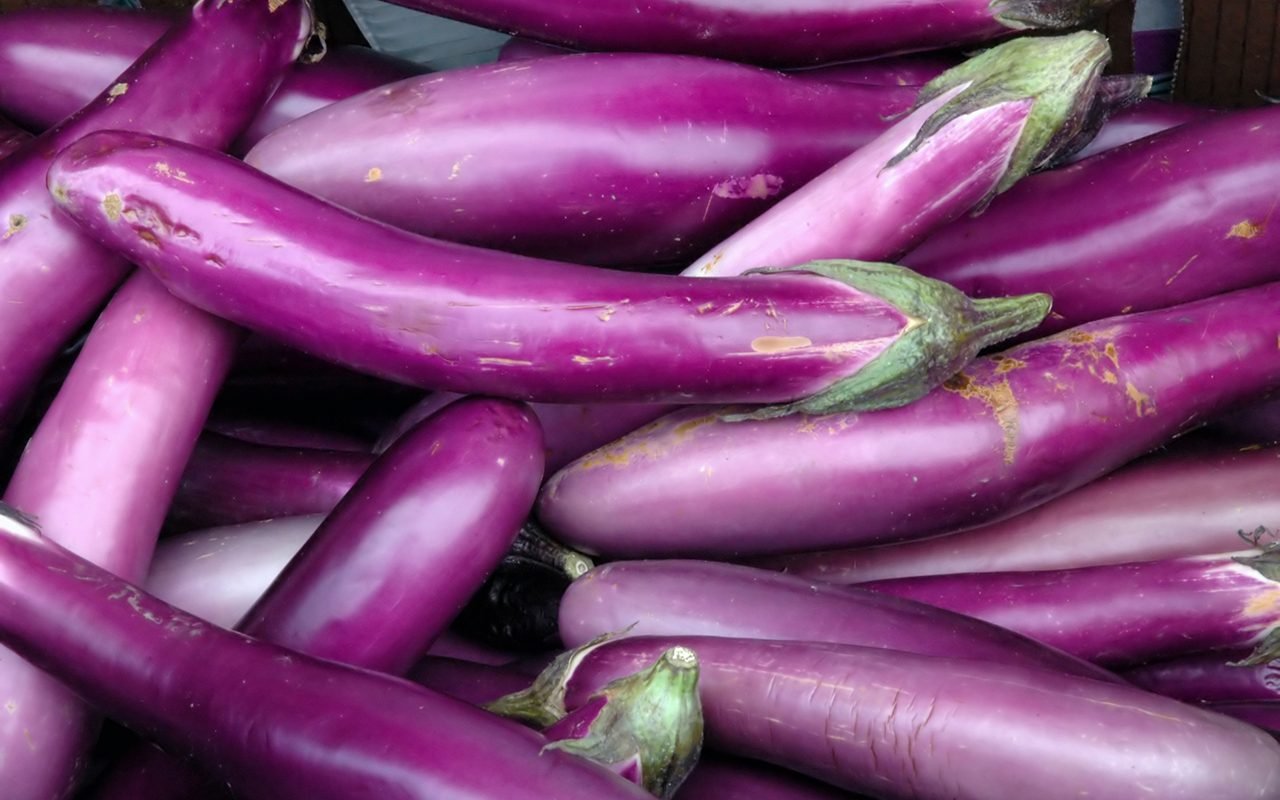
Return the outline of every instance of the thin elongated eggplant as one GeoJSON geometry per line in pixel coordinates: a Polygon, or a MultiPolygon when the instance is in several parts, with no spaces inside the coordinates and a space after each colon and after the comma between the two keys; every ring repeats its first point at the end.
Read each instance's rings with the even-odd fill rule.
{"type": "Polygon", "coordinates": [[[313,27],[310,0],[253,0],[231,3],[202,0],[173,28],[89,104],[0,163],[0,294],[6,306],[0,321],[0,441],[5,440],[39,378],[65,344],[102,304],[128,273],[127,262],[90,239],[54,205],[45,188],[47,170],[57,152],[92,131],[107,129],[143,130],[215,148],[226,147],[258,111],[287,68],[298,57],[313,27]]]}
{"type": "Polygon", "coordinates": [[[1251,550],[1229,554],[1040,572],[1001,572],[912,577],[860,584],[864,588],[918,601],[991,622],[1099,664],[1120,667],[1207,650],[1253,647],[1246,664],[1280,657],[1280,610],[1275,607],[1280,591],[1280,552],[1251,550]]]}
{"type": "MultiPolygon", "coordinates": [[[[90,102],[164,34],[177,20],[169,11],[139,10],[100,6],[79,7],[29,8],[6,12],[0,20],[0,72],[8,77],[0,89],[0,109],[36,130],[48,129],[90,102]]],[[[375,87],[428,71],[424,66],[363,47],[341,46],[327,49],[320,60],[293,66],[232,147],[233,153],[244,153],[270,131],[325,105],[375,87]]]]}
{"type": "Polygon", "coordinates": [[[6,510],[0,517],[0,639],[68,685],[97,708],[180,757],[196,760],[246,800],[371,800],[387,798],[485,800],[607,800],[649,797],[644,791],[596,765],[569,754],[543,750],[546,742],[539,734],[403,680],[317,658],[212,626],[164,603],[44,538],[32,524],[6,510]]]}
{"type": "Polygon", "coordinates": [[[1236,718],[1269,732],[1274,736],[1280,737],[1280,703],[1265,701],[1242,701],[1234,702],[1211,703],[1206,707],[1216,712],[1236,718]]]}
{"type": "Polygon", "coordinates": [[[1247,648],[1202,653],[1142,665],[1123,671],[1124,677],[1135,685],[1156,693],[1189,702],[1280,701],[1280,661],[1270,660],[1255,664],[1245,664],[1251,654],[1247,648]]]}
{"type": "Polygon", "coordinates": [[[1253,800],[1280,797],[1280,745],[1263,732],[1225,716],[1127,686],[1018,665],[922,655],[846,645],[692,636],[688,637],[630,637],[601,644],[582,654],[562,685],[567,709],[576,708],[593,691],[618,676],[632,673],[671,646],[682,645],[698,654],[707,747],[788,767],[847,789],[883,798],[1000,800],[1132,797],[1136,787],[1161,798],[1253,800]]]}
{"type": "Polygon", "coordinates": [[[681,266],[881,133],[915,102],[916,88],[818,83],[742,65],[686,56],[610,53],[571,55],[473,67],[407,80],[346,100],[279,129],[245,155],[248,163],[290,184],[366,215],[424,235],[546,258],[615,267],[681,266]]]}
{"type": "MultiPolygon", "coordinates": [[[[508,550],[532,504],[543,470],[541,431],[529,410],[508,401],[473,398],[456,403],[416,426],[375,462],[236,627],[247,635],[319,657],[391,674],[405,673],[443,630],[508,550]]],[[[140,744],[129,751],[93,796],[98,799],[190,800],[204,795],[199,777],[155,748],[140,744]]]]}
{"type": "Polygon", "coordinates": [[[49,173],[50,194],[94,237],[146,267],[181,299],[293,346],[375,375],[419,386],[545,402],[722,400],[766,405],[761,414],[788,414],[804,408],[884,407],[910,402],[950,375],[981,348],[1038,323],[1049,309],[1043,295],[987,301],[977,307],[941,282],[923,281],[893,265],[818,261],[799,268],[712,280],[620,272],[538,260],[419,237],[353,214],[277,181],[230,157],[156,137],[100,132],[63,151],[49,173]],[[156,162],[168,165],[169,176],[153,169],[156,162]]]}
{"type": "Polygon", "coordinates": [[[1188,123],[1206,119],[1220,111],[1214,109],[1183,102],[1161,99],[1144,99],[1136,104],[1112,113],[1094,138],[1067,159],[1072,162],[1083,160],[1089,157],[1188,123]]]}
{"type": "Polygon", "coordinates": [[[1273,542],[1280,529],[1280,447],[1249,449],[1208,444],[1203,440],[1163,450],[1026,512],[995,523],[924,540],[866,548],[765,557],[750,563],[807,578],[842,584],[903,577],[974,572],[1008,572],[1062,569],[1215,554],[1273,542]]]}
{"type": "Polygon", "coordinates": [[[1275,231],[1270,223],[1280,172],[1280,109],[1267,108],[1214,115],[1124,145],[1067,167],[1029,177],[993,203],[981,217],[959,220],[940,230],[902,260],[906,264],[980,297],[1043,290],[1054,296],[1054,313],[1035,331],[1041,335],[1116,315],[1162,308],[1280,279],[1280,262],[1273,257],[1275,231]]]}
{"type": "Polygon", "coordinates": [[[1099,321],[976,360],[923,399],[904,407],[871,413],[738,421],[737,409],[687,409],[672,414],[567,466],[548,481],[539,502],[539,518],[553,536],[582,551],[620,557],[761,555],[849,547],[925,538],[1011,517],[1074,490],[1280,384],[1280,314],[1280,284],[1271,284],[1169,309],[1099,321]]]}
{"type": "Polygon", "coordinates": [[[1114,0],[950,0],[946,3],[887,0],[811,0],[800,5],[782,0],[729,4],[716,0],[653,0],[640,15],[634,3],[621,0],[396,0],[397,4],[468,23],[579,50],[689,53],[774,66],[801,66],[982,43],[1028,30],[1074,29],[1114,0]]]}
{"type": "Polygon", "coordinates": [[[1103,669],[995,626],[916,602],[901,602],[864,589],[831,586],[741,566],[711,562],[667,560],[643,562],[617,562],[597,568],[571,585],[560,603],[560,634],[566,646],[580,646],[601,635],[624,629],[635,635],[698,635],[830,642],[953,657],[983,659],[1049,669],[1105,680],[1115,679],[1103,669]]]}

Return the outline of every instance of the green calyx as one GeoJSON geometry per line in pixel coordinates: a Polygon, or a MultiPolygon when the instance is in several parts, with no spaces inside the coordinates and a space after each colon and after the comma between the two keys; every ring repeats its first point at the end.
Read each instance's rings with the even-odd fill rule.
{"type": "Polygon", "coordinates": [[[560,654],[539,675],[530,688],[504,696],[484,706],[486,710],[540,729],[556,723],[568,714],[564,702],[568,684],[582,661],[594,649],[627,633],[629,628],[623,631],[604,634],[576,648],[560,654]]]}
{"type": "Polygon", "coordinates": [[[537,561],[562,572],[572,581],[590,571],[595,566],[590,558],[560,543],[547,534],[539,524],[533,520],[528,520],[521,528],[511,548],[511,554],[537,561]]]}
{"type": "Polygon", "coordinates": [[[1103,70],[1111,58],[1107,37],[1090,30],[1059,36],[1017,38],[982,52],[939,76],[922,88],[916,103],[917,108],[958,87],[966,87],[928,118],[913,141],[889,162],[889,168],[911,155],[927,140],[959,117],[999,104],[1030,100],[1032,106],[1006,171],[990,195],[977,206],[980,211],[995,196],[1005,191],[1032,171],[1051,164],[1067,145],[1083,146],[1080,137],[1091,117],[1103,70]]]}
{"type": "Polygon", "coordinates": [[[765,419],[797,413],[816,415],[880,410],[905,405],[919,399],[960,370],[983,349],[1038,326],[1049,313],[1052,299],[1044,293],[1001,298],[971,299],[948,283],[931,279],[898,265],[847,260],[822,260],[788,268],[752,270],[748,273],[809,273],[831,278],[890,303],[909,321],[897,340],[859,371],[812,396],[795,402],[722,415],[725,421],[765,419]]]}
{"type": "MultiPolygon", "coordinates": [[[[1234,557],[1235,562],[1254,570],[1269,581],[1280,582],[1280,544],[1271,543],[1261,547],[1260,554],[1234,557]]],[[[1234,662],[1232,666],[1258,666],[1280,658],[1280,624],[1267,632],[1263,638],[1246,658],[1238,662],[1234,662]]],[[[1259,540],[1263,534],[1270,532],[1260,527],[1257,533],[1259,540]]]]}
{"type": "Polygon", "coordinates": [[[554,741],[545,747],[568,751],[623,772],[638,772],[638,782],[653,795],[664,800],[671,798],[696,765],[701,751],[704,723],[698,691],[699,666],[696,655],[688,648],[677,646],[668,650],[648,669],[614,681],[593,695],[593,699],[604,701],[602,707],[589,711],[594,715],[584,736],[554,741]]]}
{"type": "Polygon", "coordinates": [[[990,7],[999,22],[1014,30],[1040,29],[1063,30],[1078,27],[1114,4],[1117,0],[992,0],[990,7]]]}

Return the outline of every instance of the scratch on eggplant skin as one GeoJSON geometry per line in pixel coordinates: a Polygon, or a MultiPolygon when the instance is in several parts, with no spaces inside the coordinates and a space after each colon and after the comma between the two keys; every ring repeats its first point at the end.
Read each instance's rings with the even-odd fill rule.
{"type": "Polygon", "coordinates": [[[120,195],[115,193],[109,193],[102,199],[102,207],[110,223],[119,221],[123,207],[122,199],[120,195]]]}
{"type": "Polygon", "coordinates": [[[751,348],[754,352],[762,354],[774,354],[809,347],[813,344],[809,338],[802,336],[781,337],[777,336],[761,336],[752,340],[751,348]]]}
{"type": "Polygon", "coordinates": [[[1243,220],[1232,227],[1228,233],[1226,238],[1239,238],[1248,240],[1255,238],[1263,233],[1265,229],[1265,224],[1256,224],[1249,220],[1243,220]]]}
{"type": "Polygon", "coordinates": [[[1141,391],[1131,382],[1126,382],[1125,391],[1127,396],[1135,405],[1135,410],[1138,417],[1151,416],[1157,413],[1155,405],[1149,396],[1141,391]]]}
{"type": "Polygon", "coordinates": [[[1003,443],[1003,458],[1005,465],[1010,466],[1015,462],[1019,430],[1019,408],[1017,399],[1007,378],[989,386],[981,385],[968,375],[962,372],[945,381],[942,386],[944,390],[955,393],[965,399],[977,399],[990,408],[1002,433],[1003,443]]]}
{"type": "Polygon", "coordinates": [[[533,362],[525,360],[512,359],[497,357],[481,357],[477,359],[477,363],[483,365],[508,366],[533,366],[533,362]]]}
{"type": "Polygon", "coordinates": [[[1169,286],[1182,275],[1191,264],[1198,259],[1199,254],[1195,254],[1189,258],[1186,262],[1167,279],[1165,285],[1169,286]]]}
{"type": "Polygon", "coordinates": [[[9,216],[7,229],[1,238],[7,240],[21,231],[25,226],[27,222],[27,217],[20,214],[13,214],[9,216]]]}
{"type": "Polygon", "coordinates": [[[607,356],[592,357],[583,355],[574,355],[571,360],[576,364],[581,365],[588,365],[602,362],[608,364],[617,360],[613,357],[607,356]]]}
{"type": "Polygon", "coordinates": [[[187,175],[184,170],[178,169],[174,169],[168,164],[164,162],[157,162],[153,165],[153,169],[160,175],[187,184],[195,184],[187,175]]]}
{"type": "Polygon", "coordinates": [[[1025,361],[1015,358],[1001,355],[993,356],[993,360],[996,364],[995,372],[1002,375],[1026,367],[1027,363],[1025,361]]]}

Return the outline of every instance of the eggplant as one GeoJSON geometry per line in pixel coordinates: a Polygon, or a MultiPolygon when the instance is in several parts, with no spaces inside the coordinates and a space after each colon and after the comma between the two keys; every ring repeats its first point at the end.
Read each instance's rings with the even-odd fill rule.
{"type": "Polygon", "coordinates": [[[783,0],[730,4],[715,0],[652,0],[639,14],[635,3],[619,0],[396,0],[396,4],[463,22],[578,50],[688,53],[773,66],[802,66],[982,43],[1028,30],[1075,29],[1114,0],[949,0],[945,3],[889,0],[813,0],[800,6],[783,0]]]}
{"type": "MultiPolygon", "coordinates": [[[[101,6],[29,8],[6,12],[0,20],[0,72],[9,77],[0,90],[0,109],[38,131],[53,126],[88,103],[111,84],[111,79],[129,67],[173,25],[175,17],[170,11],[138,10],[101,6]]],[[[342,46],[327,49],[322,58],[295,65],[231,147],[232,153],[243,154],[270,131],[321,107],[372,88],[429,71],[425,66],[364,47],[342,46]]]]}
{"type": "Polygon", "coordinates": [[[563,468],[545,484],[537,513],[551,535],[578,550],[615,557],[729,557],[833,549],[925,538],[1011,517],[1078,488],[1280,384],[1280,314],[1280,284],[1271,284],[1173,308],[1103,320],[975,360],[923,399],[902,408],[859,414],[803,415],[771,420],[743,420],[741,408],[694,408],[674,413],[563,468]]]}
{"type": "Polygon", "coordinates": [[[1093,139],[1066,160],[1070,162],[1083,160],[1089,157],[1188,123],[1205,119],[1220,112],[1214,109],[1174,100],[1153,98],[1144,99],[1129,107],[1117,110],[1109,115],[1106,122],[1093,139]]]}
{"type": "Polygon", "coordinates": [[[1280,531],[1280,448],[1241,449],[1198,440],[1159,451],[1033,509],[1001,521],[924,540],[866,548],[764,557],[750,563],[810,579],[842,584],[905,577],[976,572],[1008,572],[1053,570],[1214,554],[1274,542],[1274,531],[1280,531]]]}
{"type": "Polygon", "coordinates": [[[369,466],[374,457],[367,453],[259,445],[207,432],[200,440],[183,474],[170,514],[170,525],[177,530],[191,530],[274,518],[326,513],[331,510],[369,466]]]}
{"type": "Polygon", "coordinates": [[[944,608],[1004,627],[1098,664],[1120,667],[1207,650],[1252,647],[1245,664],[1280,658],[1280,611],[1275,600],[1280,596],[1280,552],[1270,548],[1207,556],[1040,572],[1002,572],[913,577],[864,583],[863,588],[944,608]]]}
{"type": "Polygon", "coordinates": [[[957,52],[933,51],[850,62],[832,64],[794,71],[793,75],[804,78],[810,78],[832,82],[874,85],[922,87],[948,70],[962,63],[964,59],[957,52]]]}
{"type": "Polygon", "coordinates": [[[974,306],[944,283],[918,280],[910,273],[888,264],[817,262],[798,268],[713,280],[629,273],[538,260],[423,238],[361,217],[289,187],[227,156],[155,137],[109,132],[88,136],[61,153],[49,173],[50,193],[93,237],[146,267],[182,300],[290,345],[377,376],[420,386],[542,402],[719,400],[764,404],[763,414],[789,414],[804,408],[883,407],[911,402],[983,348],[1037,323],[1049,311],[1042,295],[1001,299],[974,306]],[[152,169],[157,161],[165,163],[178,180],[152,169]]]}
{"type": "Polygon", "coordinates": [[[1245,441],[1252,444],[1280,445],[1280,398],[1272,398],[1251,406],[1225,418],[1215,421],[1211,427],[1215,433],[1232,439],[1245,441]]]}
{"type": "Polygon", "coordinates": [[[915,88],[829,84],[796,79],[768,70],[689,56],[608,53],[571,55],[472,67],[403,81],[346,100],[283,127],[262,140],[245,156],[248,163],[283,181],[365,215],[423,235],[535,256],[604,266],[649,268],[687,262],[881,133],[915,101],[915,88]]]}
{"type": "Polygon", "coordinates": [[[1138,792],[1172,800],[1212,797],[1224,800],[1280,797],[1280,745],[1262,731],[1224,716],[1124,685],[1025,666],[822,643],[685,636],[677,637],[630,637],[598,644],[577,656],[576,667],[550,689],[563,693],[567,710],[578,707],[590,693],[613,679],[634,671],[677,643],[696,652],[701,666],[699,684],[708,747],[785,766],[845,789],[884,798],[920,800],[1021,800],[1025,798],[1122,800],[1138,792]]]}
{"type": "Polygon", "coordinates": [[[232,3],[203,0],[92,102],[0,163],[0,291],[6,305],[0,320],[0,442],[5,440],[35,385],[60,350],[121,282],[129,270],[126,261],[97,245],[55,207],[44,188],[49,165],[58,151],[92,131],[110,128],[144,130],[215,148],[226,147],[258,110],[290,63],[297,59],[313,29],[310,0],[248,0],[232,3]]]}
{"type": "Polygon", "coordinates": [[[1246,722],[1270,733],[1274,736],[1280,737],[1280,703],[1264,701],[1240,701],[1208,704],[1208,708],[1218,713],[1228,715],[1246,722]]]}
{"type": "Polygon", "coordinates": [[[29,133],[15,125],[4,117],[0,117],[0,161],[17,151],[32,138],[29,133]]]}
{"type": "MultiPolygon", "coordinates": [[[[192,451],[220,383],[229,370],[241,333],[229,325],[175,299],[149,274],[137,273],[117,292],[92,329],[67,378],[27,444],[4,495],[5,502],[20,504],[39,519],[50,537],[95,563],[135,581],[145,574],[178,478],[192,451]]],[[[7,799],[66,797],[80,779],[100,720],[69,690],[46,673],[8,652],[0,652],[0,685],[4,686],[8,712],[0,717],[0,781],[7,799]]]]}
{"type": "Polygon", "coordinates": [[[454,627],[458,632],[480,643],[509,650],[541,652],[558,647],[559,641],[557,623],[560,600],[572,579],[562,571],[539,561],[519,556],[507,556],[460,611],[454,627]]]}
{"type": "Polygon", "coordinates": [[[368,438],[336,429],[320,427],[307,420],[294,421],[246,417],[224,412],[210,416],[204,429],[215,436],[249,444],[276,448],[367,453],[372,450],[373,444],[368,438]]]}
{"type": "Polygon", "coordinates": [[[1247,648],[1200,653],[1141,665],[1124,671],[1123,676],[1135,685],[1153,692],[1188,702],[1215,703],[1221,702],[1258,701],[1274,702],[1280,699],[1280,661],[1268,660],[1253,664],[1245,664],[1251,654],[1247,648]]]}
{"type": "Polygon", "coordinates": [[[524,690],[529,687],[533,679],[524,673],[509,666],[480,664],[462,659],[428,655],[421,659],[408,673],[409,679],[432,690],[477,706],[482,706],[497,700],[506,695],[524,690]]]}
{"type": "Polygon", "coordinates": [[[569,754],[544,750],[546,742],[539,734],[398,678],[317,658],[213,626],[168,605],[43,537],[31,521],[7,508],[0,516],[0,641],[37,664],[108,715],[180,758],[196,761],[239,796],[248,800],[381,800],[385,798],[484,800],[607,800],[649,797],[644,791],[596,765],[569,754]]]}
{"type": "MultiPolygon", "coordinates": [[[[507,401],[473,398],[456,403],[418,425],[375,462],[236,627],[244,634],[315,656],[391,674],[405,674],[507,552],[531,506],[543,473],[541,431],[529,410],[507,401]]],[[[95,798],[182,800],[211,795],[200,791],[201,781],[159,750],[138,744],[98,788],[95,798]]]]}
{"type": "Polygon", "coordinates": [[[1069,166],[1030,177],[993,202],[981,217],[959,220],[938,231],[902,260],[905,264],[977,296],[989,297],[1031,291],[1047,291],[1054,297],[1053,314],[1031,335],[1042,335],[1103,318],[1177,305],[1280,279],[1280,262],[1272,256],[1275,238],[1270,223],[1280,165],[1280,109],[1264,108],[1214,115],[1133,142],[1069,166]]]}
{"type": "Polygon", "coordinates": [[[1023,665],[1105,680],[1116,680],[1107,671],[1001,628],[957,614],[945,613],[923,603],[902,601],[859,588],[831,586],[737,565],[691,561],[668,560],[645,562],[617,562],[598,567],[571,585],[559,605],[561,637],[567,646],[579,646],[610,632],[624,630],[636,635],[695,635],[832,642],[924,654],[988,660],[1023,665]]]}

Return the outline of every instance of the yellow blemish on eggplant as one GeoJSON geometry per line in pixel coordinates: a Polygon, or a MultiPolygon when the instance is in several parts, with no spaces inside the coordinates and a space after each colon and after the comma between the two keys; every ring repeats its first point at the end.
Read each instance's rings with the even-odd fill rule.
{"type": "Polygon", "coordinates": [[[1254,223],[1249,220],[1243,220],[1232,227],[1228,233],[1226,238],[1230,238],[1253,239],[1260,235],[1264,232],[1264,225],[1254,223]]]}
{"type": "Polygon", "coordinates": [[[1251,617],[1263,616],[1268,618],[1273,617],[1280,608],[1280,589],[1273,589],[1251,599],[1245,606],[1244,611],[1245,615],[1251,617]]]}
{"type": "Polygon", "coordinates": [[[8,226],[2,238],[3,240],[7,240],[21,231],[25,226],[27,222],[27,217],[20,214],[11,214],[8,221],[8,226]]]}
{"type": "Polygon", "coordinates": [[[275,13],[280,8],[287,4],[288,0],[268,0],[268,5],[269,13],[275,13]]]}
{"type": "Polygon", "coordinates": [[[127,93],[129,86],[127,83],[121,82],[113,85],[107,92],[108,97],[107,102],[109,104],[113,102],[117,98],[127,93]]]}
{"type": "Polygon", "coordinates": [[[109,193],[104,198],[102,202],[102,206],[109,221],[114,222],[119,221],[123,206],[122,199],[119,194],[113,193],[109,193]]]}
{"type": "Polygon", "coordinates": [[[1114,385],[1118,383],[1118,379],[1117,374],[1108,369],[1103,371],[1102,378],[1103,382],[1109,384],[1114,385]]]}
{"type": "Polygon", "coordinates": [[[607,306],[596,316],[603,322],[608,322],[617,311],[615,307],[611,306],[607,306]]]}
{"type": "Polygon", "coordinates": [[[812,342],[809,338],[801,336],[780,337],[774,336],[763,336],[755,338],[751,343],[751,347],[754,352],[765,354],[774,354],[812,346],[812,342]]]}
{"type": "Polygon", "coordinates": [[[1156,413],[1156,409],[1150,397],[1137,388],[1133,383],[1127,381],[1125,389],[1126,394],[1131,401],[1135,404],[1135,411],[1139,417],[1154,415],[1156,413]]]}
{"type": "Polygon", "coordinates": [[[1114,343],[1115,342],[1109,342],[1104,348],[1104,353],[1109,360],[1111,361],[1115,368],[1119,369],[1118,351],[1114,343]]]}
{"type": "Polygon", "coordinates": [[[996,356],[992,358],[996,365],[995,374],[1005,374],[1026,367],[1027,363],[1019,359],[1005,356],[996,356]]]}
{"type": "Polygon", "coordinates": [[[382,170],[378,167],[374,166],[369,169],[364,179],[364,182],[369,183],[380,181],[383,176],[382,170]]]}
{"type": "Polygon", "coordinates": [[[153,169],[160,175],[183,183],[192,184],[194,183],[183,170],[179,169],[175,170],[168,164],[164,162],[157,162],[153,165],[153,169]]]}
{"type": "Polygon", "coordinates": [[[720,312],[720,316],[729,316],[736,312],[743,306],[744,302],[740,300],[733,303],[720,312]]]}
{"type": "Polygon", "coordinates": [[[962,371],[942,384],[944,390],[960,395],[963,399],[976,399],[988,406],[992,410],[996,422],[1001,429],[1003,441],[1003,460],[1006,465],[1012,465],[1015,460],[1019,428],[1019,410],[1018,403],[1007,378],[993,385],[985,386],[977,383],[962,371]]]}
{"type": "Polygon", "coordinates": [[[601,362],[608,363],[615,361],[615,358],[607,356],[593,357],[582,355],[574,355],[571,360],[576,364],[583,365],[588,365],[601,362]]]}
{"type": "Polygon", "coordinates": [[[477,359],[477,363],[484,365],[507,366],[533,366],[533,362],[529,361],[496,357],[482,357],[477,359]]]}
{"type": "Polygon", "coordinates": [[[704,314],[714,309],[715,306],[713,302],[708,302],[697,306],[697,310],[699,314],[704,314]]]}
{"type": "Polygon", "coordinates": [[[699,428],[715,423],[718,418],[714,415],[706,415],[682,423],[673,428],[672,433],[673,437],[678,440],[686,437],[691,433],[699,428]]]}
{"type": "Polygon", "coordinates": [[[141,229],[137,229],[136,233],[141,240],[152,247],[159,248],[159,240],[155,233],[148,229],[143,228],[141,229]]]}

